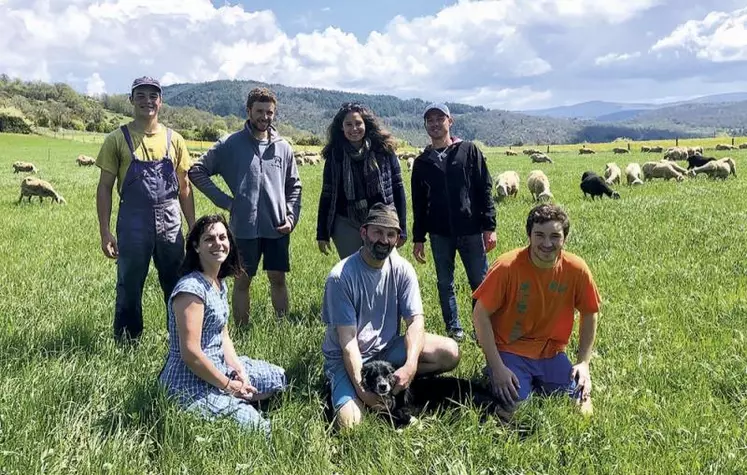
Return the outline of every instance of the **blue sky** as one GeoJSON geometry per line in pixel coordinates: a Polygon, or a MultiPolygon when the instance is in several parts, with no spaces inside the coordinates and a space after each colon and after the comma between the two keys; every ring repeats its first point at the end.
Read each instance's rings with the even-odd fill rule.
{"type": "Polygon", "coordinates": [[[62,81],[87,94],[126,92],[133,78],[145,74],[160,78],[164,84],[201,82],[219,79],[248,79],[300,87],[313,87],[467,103],[497,109],[524,110],[595,100],[626,102],[667,102],[711,94],[747,90],[747,1],[741,0],[460,0],[456,1],[380,0],[372,2],[301,0],[286,1],[142,0],[0,0],[0,72],[27,80],[62,81]]]}
{"type": "MultiPolygon", "coordinates": [[[[294,35],[316,29],[323,29],[329,26],[335,26],[354,34],[363,42],[372,30],[382,31],[391,19],[398,15],[410,18],[435,14],[447,5],[455,3],[436,0],[378,0],[374,2],[347,1],[289,0],[271,1],[267,0],[238,2],[234,0],[230,4],[241,4],[246,9],[268,9],[274,12],[282,29],[290,35],[294,35]],[[367,4],[376,6],[366,8],[367,4]]],[[[212,0],[213,5],[220,6],[225,2],[212,0]]]]}

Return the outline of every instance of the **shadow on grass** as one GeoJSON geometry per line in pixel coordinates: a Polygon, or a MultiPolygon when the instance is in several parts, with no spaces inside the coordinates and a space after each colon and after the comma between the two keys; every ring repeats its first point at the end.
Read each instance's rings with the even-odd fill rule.
{"type": "Polygon", "coordinates": [[[67,322],[51,331],[36,335],[30,335],[18,332],[11,335],[2,342],[4,347],[3,351],[9,356],[9,360],[22,364],[26,364],[42,358],[49,359],[60,359],[74,355],[91,356],[102,352],[101,346],[104,342],[101,335],[90,326],[67,322]]]}
{"type": "Polygon", "coordinates": [[[102,438],[112,437],[121,432],[138,433],[157,441],[159,446],[163,442],[165,431],[165,418],[166,406],[170,403],[156,378],[144,378],[135,383],[134,387],[130,386],[130,391],[102,417],[94,424],[101,429],[102,438]]]}

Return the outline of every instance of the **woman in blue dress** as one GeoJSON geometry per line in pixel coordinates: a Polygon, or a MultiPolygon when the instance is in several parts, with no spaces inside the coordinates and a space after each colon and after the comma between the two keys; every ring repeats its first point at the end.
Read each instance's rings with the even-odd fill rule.
{"type": "Polygon", "coordinates": [[[226,327],[229,316],[226,277],[235,276],[242,272],[240,261],[233,238],[224,218],[218,215],[200,217],[186,239],[186,253],[180,278],[169,299],[168,312],[169,349],[167,359],[159,378],[170,396],[175,398],[185,409],[197,412],[208,418],[230,416],[246,428],[262,430],[269,435],[270,425],[252,404],[285,389],[287,384],[284,369],[266,362],[237,355],[226,327]]]}

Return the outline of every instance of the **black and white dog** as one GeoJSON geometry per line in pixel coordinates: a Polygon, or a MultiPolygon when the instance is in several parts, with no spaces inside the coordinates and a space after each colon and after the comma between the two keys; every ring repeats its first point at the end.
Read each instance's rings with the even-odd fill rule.
{"type": "Polygon", "coordinates": [[[485,385],[461,378],[442,376],[427,376],[414,378],[409,387],[395,395],[392,392],[396,384],[395,369],[391,363],[383,360],[371,360],[364,364],[362,370],[362,384],[365,390],[377,394],[383,402],[384,408],[381,414],[390,420],[396,428],[409,424],[413,417],[429,410],[446,409],[461,406],[473,406],[478,408],[484,413],[496,415],[502,422],[509,422],[512,413],[504,408],[485,385]]]}

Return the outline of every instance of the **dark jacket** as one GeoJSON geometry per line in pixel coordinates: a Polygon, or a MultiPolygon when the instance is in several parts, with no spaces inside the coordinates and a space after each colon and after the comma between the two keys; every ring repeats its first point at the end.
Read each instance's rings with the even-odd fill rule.
{"type": "Polygon", "coordinates": [[[485,159],[479,148],[469,141],[458,141],[447,148],[443,162],[437,158],[437,153],[429,147],[414,160],[411,178],[411,183],[413,214],[413,242],[426,242],[426,233],[448,236],[459,236],[477,234],[486,231],[494,231],[496,227],[496,216],[492,196],[492,182],[485,159]]]}
{"type": "MultiPolygon", "coordinates": [[[[322,189],[319,202],[317,221],[317,241],[329,241],[332,233],[337,206],[337,200],[342,199],[338,196],[343,166],[343,151],[335,150],[333,157],[324,161],[322,189]]],[[[393,204],[396,208],[402,231],[400,237],[407,238],[406,206],[406,197],[399,162],[395,154],[390,155],[383,152],[374,152],[379,169],[384,196],[368,197],[369,207],[378,202],[393,204]]]]}

